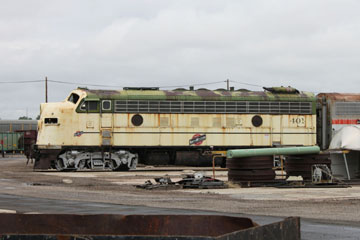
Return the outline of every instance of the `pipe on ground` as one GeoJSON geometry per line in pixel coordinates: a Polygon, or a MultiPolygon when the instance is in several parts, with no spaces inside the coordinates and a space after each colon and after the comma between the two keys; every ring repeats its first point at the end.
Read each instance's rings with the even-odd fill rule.
{"type": "Polygon", "coordinates": [[[320,148],[317,146],[306,146],[304,147],[293,147],[273,148],[269,148],[247,149],[240,149],[228,150],[227,153],[227,158],[235,158],[248,157],[258,156],[279,155],[296,155],[313,154],[317,154],[320,152],[320,148]]]}

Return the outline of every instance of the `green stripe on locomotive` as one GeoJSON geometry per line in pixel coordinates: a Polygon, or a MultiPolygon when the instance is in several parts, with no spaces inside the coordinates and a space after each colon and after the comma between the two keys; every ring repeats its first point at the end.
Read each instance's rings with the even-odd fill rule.
{"type": "Polygon", "coordinates": [[[87,99],[95,100],[98,99],[132,100],[171,100],[194,101],[308,101],[315,102],[316,99],[313,93],[306,92],[302,92],[298,94],[285,94],[283,93],[279,94],[268,92],[246,92],[224,91],[212,91],[208,90],[188,91],[177,91],[159,90],[155,91],[151,90],[147,90],[143,91],[139,90],[122,90],[118,91],[94,90],[85,90],[87,93],[87,99]]]}
{"type": "Polygon", "coordinates": [[[266,91],[228,91],[196,90],[192,91],[186,90],[179,91],[175,90],[98,90],[80,89],[86,91],[87,97],[83,100],[102,100],[106,99],[113,100],[154,100],[193,101],[262,101],[307,102],[312,102],[312,114],[316,114],[316,98],[314,94],[309,92],[291,93],[274,93],[266,91]]]}

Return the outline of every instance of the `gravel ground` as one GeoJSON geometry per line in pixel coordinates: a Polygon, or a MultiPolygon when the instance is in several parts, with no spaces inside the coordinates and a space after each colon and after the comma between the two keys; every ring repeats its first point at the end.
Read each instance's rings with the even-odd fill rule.
{"type": "MultiPolygon", "coordinates": [[[[138,206],[204,210],[270,216],[299,216],[306,219],[312,219],[318,222],[328,222],[356,226],[360,226],[359,218],[360,214],[360,186],[355,186],[348,188],[292,188],[288,189],[270,188],[242,188],[232,184],[230,189],[202,190],[149,190],[137,189],[133,185],[143,183],[147,180],[168,175],[174,180],[180,179],[183,173],[179,168],[172,171],[159,171],[109,172],[57,172],[53,171],[39,172],[34,172],[31,165],[26,166],[26,159],[19,157],[0,158],[0,193],[41,198],[111,203],[138,206]]],[[[215,173],[219,179],[226,180],[226,170],[215,173]]],[[[206,173],[211,175],[211,170],[206,173]]]]}

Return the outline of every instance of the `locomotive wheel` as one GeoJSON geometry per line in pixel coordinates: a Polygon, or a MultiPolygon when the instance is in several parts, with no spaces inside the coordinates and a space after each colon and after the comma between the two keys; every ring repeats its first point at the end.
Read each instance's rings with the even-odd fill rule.
{"type": "Polygon", "coordinates": [[[76,171],[76,169],[74,168],[66,168],[64,165],[62,160],[61,159],[57,159],[55,162],[55,169],[56,167],[57,171],[68,172],[76,171]]]}
{"type": "Polygon", "coordinates": [[[117,161],[113,160],[109,163],[108,167],[109,165],[109,167],[112,171],[116,171],[119,167],[119,165],[115,162],[117,161]]]}
{"type": "Polygon", "coordinates": [[[121,165],[116,169],[113,171],[129,171],[129,167],[126,165],[121,165]]]}
{"type": "Polygon", "coordinates": [[[84,160],[80,160],[79,164],[78,165],[78,170],[82,170],[86,168],[86,161],[84,160]]]}
{"type": "Polygon", "coordinates": [[[128,171],[129,169],[129,167],[128,166],[123,164],[117,165],[116,161],[112,160],[110,164],[109,163],[109,168],[113,171],[128,171]]]}
{"type": "Polygon", "coordinates": [[[64,171],[66,169],[63,163],[62,159],[58,158],[55,162],[55,167],[57,170],[58,171],[64,171]]]}
{"type": "Polygon", "coordinates": [[[274,180],[275,178],[275,171],[271,169],[259,169],[255,170],[229,170],[228,175],[229,182],[230,181],[255,181],[274,180]]]}
{"type": "Polygon", "coordinates": [[[226,160],[226,167],[229,169],[247,170],[258,169],[271,169],[273,166],[273,157],[271,156],[260,156],[256,157],[236,158],[231,158],[226,160]]]}

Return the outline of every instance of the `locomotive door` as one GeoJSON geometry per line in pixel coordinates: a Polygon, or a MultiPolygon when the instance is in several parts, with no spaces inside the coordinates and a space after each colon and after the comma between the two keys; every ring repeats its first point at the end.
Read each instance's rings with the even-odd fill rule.
{"type": "Polygon", "coordinates": [[[271,118],[271,132],[272,138],[271,136],[272,145],[281,145],[282,141],[282,116],[280,115],[272,115],[271,118]]]}
{"type": "Polygon", "coordinates": [[[101,143],[104,146],[108,146],[112,145],[113,127],[113,117],[111,100],[102,100],[101,103],[100,125],[101,143]]]}

